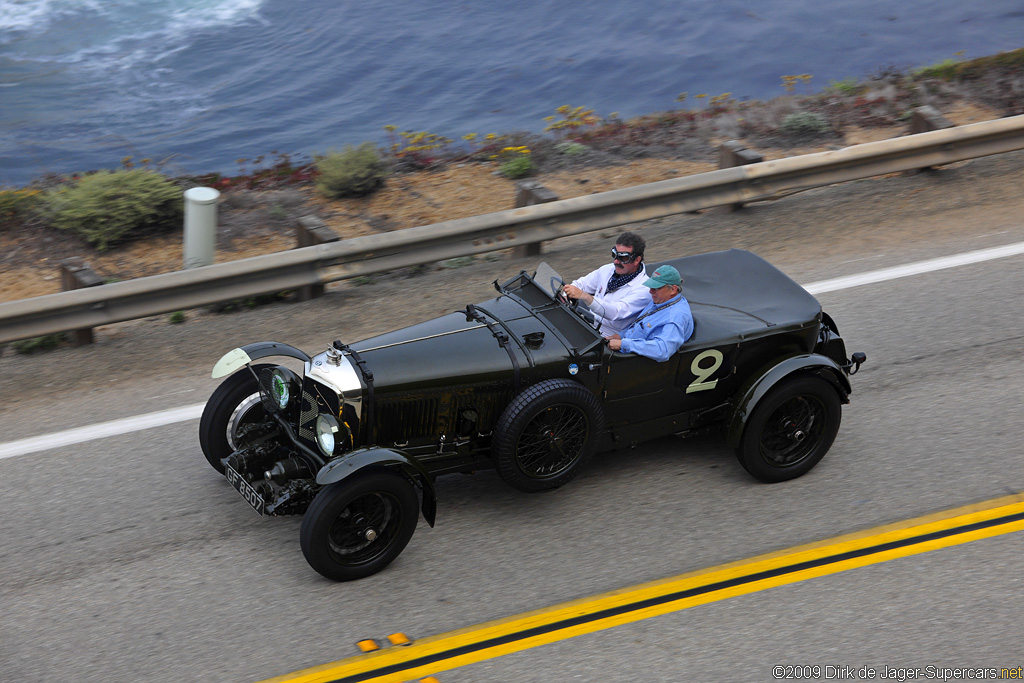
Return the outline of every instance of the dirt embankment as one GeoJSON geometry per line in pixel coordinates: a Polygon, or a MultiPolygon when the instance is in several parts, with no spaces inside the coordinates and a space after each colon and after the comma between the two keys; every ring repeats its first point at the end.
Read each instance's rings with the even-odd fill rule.
{"type": "MultiPolygon", "coordinates": [[[[290,249],[295,246],[294,222],[298,216],[316,214],[344,239],[503,210],[514,206],[515,182],[497,174],[494,162],[465,162],[434,170],[394,174],[382,190],[366,198],[330,201],[316,195],[311,188],[276,189],[262,192],[234,189],[224,193],[220,204],[217,261],[223,262],[290,249]]],[[[60,262],[69,257],[83,258],[104,280],[118,281],[178,270],[182,267],[182,235],[178,233],[128,243],[99,253],[73,235],[40,228],[15,230],[0,230],[0,303],[61,291],[60,262]]],[[[633,186],[716,169],[715,139],[705,147],[670,148],[647,141],[631,147],[628,154],[595,153],[553,164],[553,170],[537,174],[534,178],[563,199],[633,186]]],[[[850,127],[839,137],[804,146],[759,147],[756,141],[743,141],[769,160],[904,135],[905,127],[878,126],[869,128],[850,127]]],[[[955,103],[941,113],[958,125],[997,118],[1000,114],[977,104],[955,103]]],[[[665,134],[655,129],[645,135],[665,134]]]]}

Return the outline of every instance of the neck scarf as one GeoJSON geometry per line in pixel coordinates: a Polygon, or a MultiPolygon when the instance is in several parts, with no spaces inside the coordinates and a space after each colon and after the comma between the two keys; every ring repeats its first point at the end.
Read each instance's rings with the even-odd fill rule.
{"type": "Polygon", "coordinates": [[[642,269],[638,267],[636,270],[629,274],[619,275],[613,272],[612,276],[610,277],[606,291],[608,294],[612,293],[623,286],[629,283],[639,275],[642,269]]]}

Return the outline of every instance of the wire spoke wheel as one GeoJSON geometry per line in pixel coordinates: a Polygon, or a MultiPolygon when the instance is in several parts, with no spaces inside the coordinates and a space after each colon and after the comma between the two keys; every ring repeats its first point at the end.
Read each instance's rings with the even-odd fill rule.
{"type": "Polygon", "coordinates": [[[492,448],[500,476],[510,485],[520,490],[531,492],[555,488],[567,483],[583,468],[595,451],[598,436],[604,428],[603,412],[595,395],[578,383],[565,379],[544,380],[524,390],[506,408],[496,424],[492,448]]]}
{"type": "Polygon", "coordinates": [[[418,519],[418,497],[412,483],[399,472],[381,469],[370,469],[326,486],[318,493],[304,515],[300,533],[300,545],[307,561],[319,574],[336,581],[348,581],[371,575],[383,569],[401,553],[413,535],[418,519]]]}
{"type": "Polygon", "coordinates": [[[755,404],[736,451],[739,462],[751,475],[764,482],[779,482],[803,475],[815,466],[829,450],[839,429],[841,417],[841,405],[838,393],[827,380],[811,375],[802,375],[783,380],[755,404]]]}
{"type": "Polygon", "coordinates": [[[526,427],[520,437],[516,451],[520,469],[529,476],[544,478],[556,475],[570,466],[580,455],[589,435],[589,424],[585,414],[578,407],[564,404],[551,407],[538,414],[526,427]]]}
{"type": "Polygon", "coordinates": [[[390,494],[379,492],[370,492],[352,500],[338,515],[332,523],[328,532],[328,545],[337,562],[356,565],[370,561],[383,552],[395,539],[401,526],[401,508],[396,498],[390,494]]]}
{"type": "Polygon", "coordinates": [[[762,456],[768,461],[778,466],[789,466],[795,464],[812,453],[820,439],[826,423],[826,410],[824,404],[818,399],[812,396],[796,396],[787,401],[770,416],[764,429],[761,434],[760,447],[762,456]]]}

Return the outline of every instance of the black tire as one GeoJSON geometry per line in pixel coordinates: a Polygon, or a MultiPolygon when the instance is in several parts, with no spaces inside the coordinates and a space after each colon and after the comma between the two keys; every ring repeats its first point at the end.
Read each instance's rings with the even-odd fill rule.
{"type": "Polygon", "coordinates": [[[402,552],[414,533],[418,519],[418,498],[412,483],[400,474],[384,470],[375,470],[354,475],[350,478],[324,487],[317,495],[305,513],[301,526],[300,541],[303,554],[311,567],[324,577],[336,581],[349,581],[371,575],[382,570],[402,552]]]}
{"type": "Polygon", "coordinates": [[[755,406],[736,452],[739,461],[746,471],[759,480],[770,483],[783,481],[799,477],[813,468],[829,450],[839,430],[841,419],[841,403],[837,391],[827,380],[812,376],[803,376],[785,380],[766,394],[755,406]]]}
{"type": "Polygon", "coordinates": [[[503,412],[495,428],[492,446],[499,474],[506,483],[519,490],[533,492],[556,488],[570,481],[587,463],[594,453],[598,437],[604,427],[603,411],[596,397],[580,384],[566,379],[550,379],[533,385],[518,395],[503,412]]]}
{"type": "MultiPolygon", "coordinates": [[[[260,421],[266,416],[259,398],[258,380],[248,368],[243,368],[226,378],[212,394],[205,407],[201,418],[199,430],[200,442],[204,454],[211,465],[219,472],[224,473],[224,468],[221,460],[231,454],[240,445],[236,440],[237,431],[242,425],[260,421]]],[[[266,364],[251,366],[257,375],[264,368],[272,366],[266,364]]]]}

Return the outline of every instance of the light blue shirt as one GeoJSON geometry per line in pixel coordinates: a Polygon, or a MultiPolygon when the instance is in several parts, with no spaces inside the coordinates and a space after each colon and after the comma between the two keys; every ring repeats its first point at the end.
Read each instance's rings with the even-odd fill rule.
{"type": "Polygon", "coordinates": [[[691,310],[686,299],[679,294],[658,306],[652,302],[642,310],[636,321],[622,332],[621,351],[647,356],[659,362],[663,362],[670,358],[693,333],[693,322],[691,310]]]}

